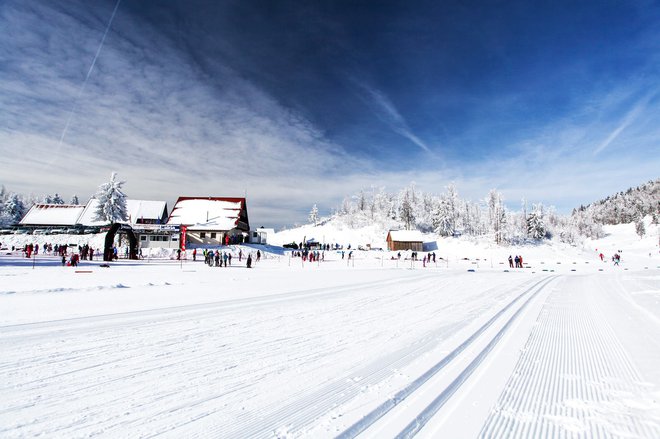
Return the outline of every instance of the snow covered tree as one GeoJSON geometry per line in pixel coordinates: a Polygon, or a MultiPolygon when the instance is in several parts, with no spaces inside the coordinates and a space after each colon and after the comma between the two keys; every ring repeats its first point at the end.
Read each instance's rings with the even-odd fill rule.
{"type": "Polygon", "coordinates": [[[443,198],[441,199],[436,208],[434,213],[433,224],[434,232],[442,236],[451,236],[454,232],[454,227],[451,209],[447,200],[443,198]]]}
{"type": "Polygon", "coordinates": [[[489,193],[487,200],[489,211],[489,217],[490,229],[494,234],[496,244],[501,244],[504,240],[504,234],[506,222],[506,213],[503,202],[502,195],[493,188],[489,193]]]}
{"type": "Polygon", "coordinates": [[[543,205],[539,203],[540,204],[534,204],[532,211],[527,218],[527,235],[534,239],[543,239],[546,235],[546,228],[544,220],[544,216],[543,205]]]}
{"type": "Polygon", "coordinates": [[[113,223],[127,220],[126,203],[126,197],[121,188],[125,182],[116,180],[117,172],[112,172],[110,181],[99,186],[99,189],[95,196],[99,203],[98,207],[95,213],[95,220],[113,223]]]}
{"type": "Polygon", "coordinates": [[[318,224],[318,220],[319,218],[318,213],[318,209],[316,204],[314,204],[311,211],[310,210],[309,218],[309,222],[315,226],[318,224]]]}
{"type": "Polygon", "coordinates": [[[43,203],[50,204],[52,204],[53,197],[49,194],[46,194],[43,199],[43,203]]]}
{"type": "Polygon", "coordinates": [[[646,228],[644,223],[644,219],[640,215],[638,219],[635,222],[635,229],[640,238],[644,237],[646,234],[646,228]]]}
{"type": "Polygon", "coordinates": [[[54,204],[65,204],[64,200],[60,197],[58,193],[57,194],[56,192],[51,201],[54,204]]]}
{"type": "Polygon", "coordinates": [[[73,195],[72,200],[71,198],[70,204],[75,205],[80,205],[79,200],[77,195],[73,195]]]}
{"type": "Polygon", "coordinates": [[[399,210],[399,219],[405,224],[406,230],[411,230],[413,225],[414,225],[415,219],[413,214],[413,210],[409,193],[408,189],[405,189],[402,195],[401,200],[401,204],[399,210]]]}
{"type": "Polygon", "coordinates": [[[2,217],[2,222],[7,225],[12,224],[16,224],[22,219],[26,212],[24,204],[22,200],[18,194],[11,194],[6,201],[3,206],[2,217]]]}

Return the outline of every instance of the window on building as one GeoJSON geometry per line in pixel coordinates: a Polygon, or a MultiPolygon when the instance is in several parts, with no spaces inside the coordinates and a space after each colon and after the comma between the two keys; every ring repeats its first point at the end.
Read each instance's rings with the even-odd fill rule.
{"type": "Polygon", "coordinates": [[[212,232],[210,238],[212,239],[216,239],[216,233],[214,232],[212,232]]]}
{"type": "Polygon", "coordinates": [[[147,240],[147,236],[145,235],[141,235],[140,237],[140,241],[145,241],[147,240]]]}
{"type": "Polygon", "coordinates": [[[206,237],[206,233],[205,232],[201,232],[200,234],[200,238],[203,239],[206,237]]]}

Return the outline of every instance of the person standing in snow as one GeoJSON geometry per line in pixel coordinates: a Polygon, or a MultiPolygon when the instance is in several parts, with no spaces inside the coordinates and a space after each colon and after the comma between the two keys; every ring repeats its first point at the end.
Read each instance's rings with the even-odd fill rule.
{"type": "Polygon", "coordinates": [[[511,255],[509,255],[508,259],[510,268],[514,268],[513,261],[513,259],[511,255]]]}
{"type": "Polygon", "coordinates": [[[196,261],[196,253],[197,255],[196,247],[193,251],[192,255],[193,257],[193,261],[196,261]]]}
{"type": "Polygon", "coordinates": [[[251,254],[248,254],[247,260],[246,264],[247,268],[251,268],[252,264],[252,259],[251,254]]]}
{"type": "Polygon", "coordinates": [[[260,250],[257,250],[256,262],[259,262],[261,257],[261,253],[260,250]]]}

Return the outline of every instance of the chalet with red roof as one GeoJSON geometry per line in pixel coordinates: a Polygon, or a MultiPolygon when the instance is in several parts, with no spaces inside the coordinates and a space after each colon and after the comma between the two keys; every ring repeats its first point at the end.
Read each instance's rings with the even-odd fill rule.
{"type": "Polygon", "coordinates": [[[170,214],[167,224],[172,225],[186,226],[186,246],[207,245],[239,244],[248,240],[250,228],[245,198],[217,197],[179,197],[170,214]]]}

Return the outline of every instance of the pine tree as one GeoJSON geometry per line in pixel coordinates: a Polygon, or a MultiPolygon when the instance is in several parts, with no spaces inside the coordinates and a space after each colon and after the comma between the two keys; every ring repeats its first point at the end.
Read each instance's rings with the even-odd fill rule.
{"type": "Polygon", "coordinates": [[[77,195],[73,195],[72,199],[71,200],[70,204],[75,205],[80,205],[79,200],[77,195]]]}
{"type": "Polygon", "coordinates": [[[309,222],[313,224],[314,224],[315,227],[318,223],[318,218],[319,220],[318,213],[318,209],[316,204],[314,204],[311,211],[310,210],[309,218],[309,222]]]}
{"type": "Polygon", "coordinates": [[[8,198],[3,207],[2,216],[2,222],[5,224],[16,224],[21,221],[26,212],[24,204],[22,200],[18,194],[11,194],[8,198]]]}
{"type": "Polygon", "coordinates": [[[399,217],[401,221],[405,224],[406,230],[410,230],[414,224],[414,218],[413,211],[408,190],[406,189],[403,195],[400,208],[399,209],[399,217]]]}
{"type": "Polygon", "coordinates": [[[53,197],[49,194],[48,194],[44,196],[43,203],[50,204],[52,204],[53,197]]]}
{"type": "Polygon", "coordinates": [[[447,200],[445,199],[441,199],[436,208],[433,220],[433,224],[434,232],[442,236],[451,236],[454,232],[453,222],[452,217],[451,209],[447,200]]]}
{"type": "Polygon", "coordinates": [[[61,204],[59,205],[65,204],[64,200],[60,197],[58,193],[55,193],[54,197],[53,197],[51,202],[54,204],[61,204]]]}
{"type": "Polygon", "coordinates": [[[126,197],[121,188],[125,182],[116,180],[117,172],[112,172],[110,181],[99,186],[99,189],[95,196],[99,203],[96,213],[95,220],[112,223],[127,220],[126,203],[126,197]]]}
{"type": "Polygon", "coordinates": [[[641,214],[635,223],[635,229],[640,238],[644,237],[646,234],[646,229],[643,218],[642,219],[641,214]]]}
{"type": "Polygon", "coordinates": [[[544,217],[543,207],[541,203],[533,205],[533,211],[529,215],[527,219],[527,232],[528,236],[534,239],[543,239],[546,235],[546,229],[544,217]]]}

